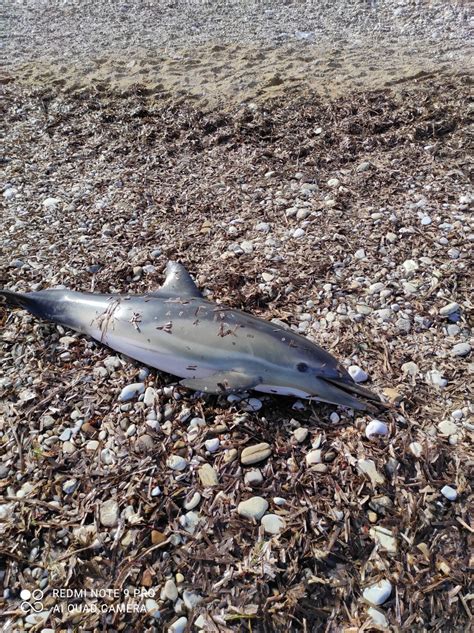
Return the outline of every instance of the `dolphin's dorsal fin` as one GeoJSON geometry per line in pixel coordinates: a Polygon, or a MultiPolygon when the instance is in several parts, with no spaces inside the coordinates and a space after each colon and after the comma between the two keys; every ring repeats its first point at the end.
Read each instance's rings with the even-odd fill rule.
{"type": "Polygon", "coordinates": [[[168,261],[166,268],[166,277],[164,282],[160,289],[149,294],[153,296],[166,297],[202,297],[202,294],[186,269],[182,264],[172,261],[168,261]]]}

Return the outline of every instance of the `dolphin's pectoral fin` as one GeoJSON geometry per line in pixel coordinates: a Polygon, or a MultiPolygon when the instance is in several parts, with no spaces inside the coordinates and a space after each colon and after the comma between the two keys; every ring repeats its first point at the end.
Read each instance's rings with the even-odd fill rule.
{"type": "Polygon", "coordinates": [[[188,378],[180,381],[180,384],[187,388],[213,394],[228,394],[253,388],[263,381],[261,377],[230,370],[232,371],[224,371],[216,373],[204,378],[188,378]]]}
{"type": "Polygon", "coordinates": [[[186,269],[183,265],[176,262],[169,261],[166,267],[166,277],[165,281],[160,289],[147,294],[152,296],[165,297],[197,297],[202,298],[202,294],[186,269]]]}

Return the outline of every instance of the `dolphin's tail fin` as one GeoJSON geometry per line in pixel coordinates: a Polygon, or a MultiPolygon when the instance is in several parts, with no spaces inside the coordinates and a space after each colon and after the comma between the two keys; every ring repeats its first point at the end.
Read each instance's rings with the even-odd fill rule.
{"type": "Polygon", "coordinates": [[[16,307],[28,310],[32,307],[33,300],[23,293],[19,293],[11,291],[4,289],[0,289],[0,305],[5,305],[9,307],[16,307]]]}
{"type": "Polygon", "coordinates": [[[49,308],[48,299],[48,295],[46,291],[39,292],[23,293],[19,293],[4,289],[0,289],[0,307],[5,306],[12,308],[20,308],[26,310],[37,317],[57,321],[54,315],[49,308]]]}

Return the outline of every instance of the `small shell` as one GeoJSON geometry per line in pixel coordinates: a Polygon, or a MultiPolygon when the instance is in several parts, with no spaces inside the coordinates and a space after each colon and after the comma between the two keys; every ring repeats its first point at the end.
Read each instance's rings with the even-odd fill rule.
{"type": "Polygon", "coordinates": [[[386,436],[389,434],[389,430],[386,424],[379,420],[373,419],[367,426],[365,432],[366,438],[371,439],[377,435],[386,436]]]}

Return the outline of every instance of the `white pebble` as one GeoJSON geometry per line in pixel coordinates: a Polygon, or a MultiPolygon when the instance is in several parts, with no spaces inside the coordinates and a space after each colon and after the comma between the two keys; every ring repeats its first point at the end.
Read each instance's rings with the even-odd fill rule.
{"type": "Polygon", "coordinates": [[[356,365],[351,365],[348,369],[348,371],[352,379],[357,383],[365,382],[368,378],[368,374],[358,366],[356,365]]]}
{"type": "Polygon", "coordinates": [[[388,620],[382,612],[377,609],[373,607],[368,607],[367,613],[374,623],[384,628],[388,628],[389,624],[388,620]]]}
{"type": "Polygon", "coordinates": [[[421,218],[421,223],[423,226],[427,226],[431,224],[432,222],[432,220],[430,216],[425,216],[421,218]]]}
{"type": "Polygon", "coordinates": [[[443,378],[441,373],[437,370],[431,370],[426,373],[426,380],[430,383],[441,388],[447,387],[448,381],[444,378],[443,378]]]}
{"type": "Polygon", "coordinates": [[[376,606],[380,605],[386,602],[390,596],[392,592],[392,584],[387,580],[383,579],[377,583],[366,588],[363,592],[363,596],[365,600],[372,604],[376,606]]]}
{"type": "Polygon", "coordinates": [[[11,187],[9,188],[7,188],[3,193],[3,197],[8,200],[14,198],[18,192],[19,191],[15,188],[11,187]]]}
{"type": "Polygon", "coordinates": [[[332,178],[327,181],[327,183],[328,187],[333,188],[338,187],[340,183],[339,179],[335,178],[332,178]]]}
{"type": "Polygon", "coordinates": [[[437,426],[438,429],[441,434],[449,436],[457,433],[458,431],[458,427],[454,421],[450,420],[442,420],[437,426]]]}
{"type": "Polygon", "coordinates": [[[143,393],[145,389],[144,383],[134,383],[130,384],[123,388],[119,396],[119,401],[127,401],[132,399],[143,393]]]}
{"type": "Polygon", "coordinates": [[[148,598],[145,601],[145,608],[148,615],[157,619],[160,618],[160,613],[158,604],[154,599],[148,598]]]}
{"type": "Polygon", "coordinates": [[[292,235],[293,238],[298,239],[304,236],[305,234],[305,233],[304,229],[300,228],[296,228],[298,229],[295,229],[292,235]]]}
{"type": "Polygon", "coordinates": [[[409,259],[411,260],[405,260],[402,265],[407,275],[412,273],[418,270],[419,266],[417,262],[414,260],[409,259]]]}
{"type": "Polygon", "coordinates": [[[366,437],[369,439],[377,435],[388,436],[389,430],[387,426],[384,422],[374,419],[367,426],[365,432],[366,437]]]}
{"type": "Polygon", "coordinates": [[[455,501],[457,498],[457,490],[451,487],[452,486],[445,485],[441,490],[441,494],[446,498],[451,501],[455,501]]]}
{"type": "Polygon", "coordinates": [[[459,420],[463,418],[463,411],[460,409],[456,409],[458,410],[453,411],[451,415],[453,419],[459,420]]]}
{"type": "Polygon", "coordinates": [[[246,240],[242,242],[241,241],[240,247],[244,253],[249,254],[251,254],[253,252],[254,248],[253,243],[250,241],[246,240]]]}
{"type": "Polygon", "coordinates": [[[278,506],[282,506],[286,504],[286,499],[285,499],[281,497],[274,497],[273,499],[273,503],[278,506]]]}
{"type": "Polygon", "coordinates": [[[311,466],[315,464],[320,464],[322,461],[322,453],[320,449],[316,449],[311,451],[307,454],[305,459],[308,466],[311,466]]]}
{"type": "Polygon", "coordinates": [[[99,511],[99,516],[101,524],[106,527],[115,527],[118,521],[119,511],[119,507],[117,502],[113,499],[108,499],[100,506],[99,511]]]}
{"type": "Polygon", "coordinates": [[[206,440],[205,443],[205,447],[208,452],[213,453],[217,451],[220,445],[220,440],[217,438],[211,438],[213,439],[206,440]]]}
{"type": "Polygon", "coordinates": [[[202,596],[192,591],[185,590],[183,593],[183,599],[185,607],[189,610],[194,609],[197,605],[201,603],[203,599],[202,596]]]}
{"type": "Polygon", "coordinates": [[[44,200],[42,204],[45,208],[54,208],[59,204],[61,203],[61,199],[52,197],[49,197],[44,200]]]}
{"type": "Polygon", "coordinates": [[[183,470],[187,467],[188,463],[187,459],[184,458],[178,455],[171,455],[167,460],[167,466],[173,470],[179,471],[183,470]]]}
{"type": "Polygon", "coordinates": [[[330,416],[330,419],[331,423],[336,424],[340,421],[340,417],[338,413],[336,412],[332,412],[330,416]]]}
{"type": "Polygon", "coordinates": [[[192,510],[196,507],[198,506],[201,501],[201,497],[202,498],[200,493],[196,491],[188,501],[187,501],[183,504],[185,509],[188,510],[192,510]]]}

